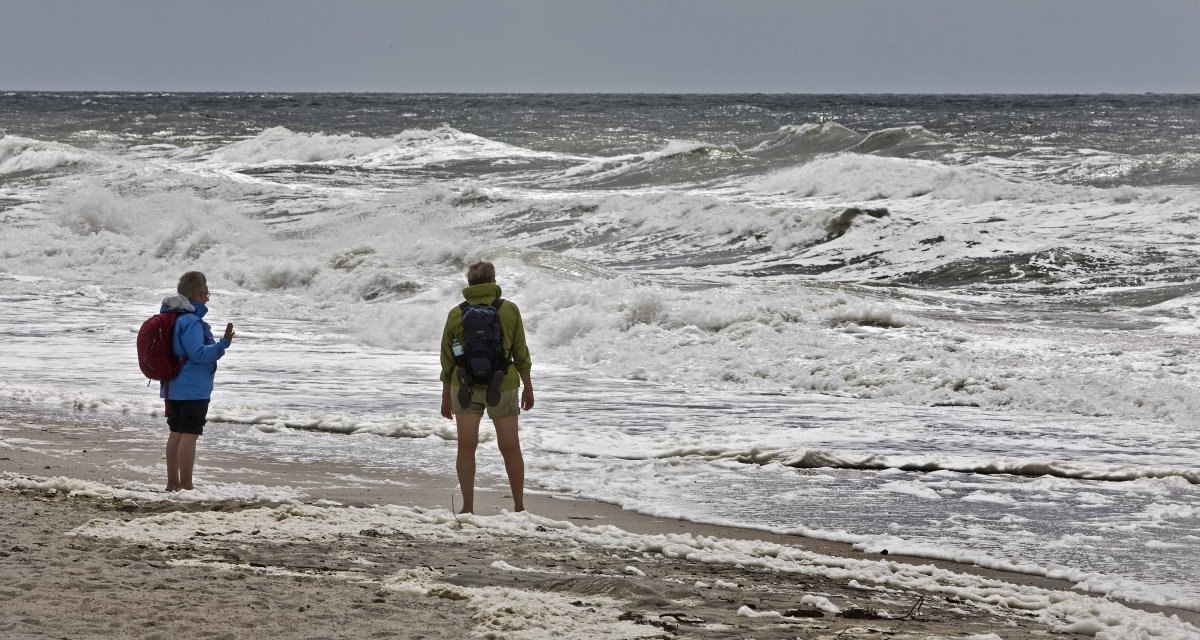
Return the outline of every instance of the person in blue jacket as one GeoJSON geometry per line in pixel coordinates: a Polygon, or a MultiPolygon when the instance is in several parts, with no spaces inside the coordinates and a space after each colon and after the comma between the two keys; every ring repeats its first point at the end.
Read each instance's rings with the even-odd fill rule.
{"type": "Polygon", "coordinates": [[[177,286],[178,294],[164,299],[159,313],[177,312],[173,341],[173,351],[178,358],[186,359],[178,375],[160,386],[160,396],[165,399],[167,422],[170,431],[166,451],[168,492],[193,489],[193,472],[197,440],[204,430],[218,361],[231,344],[234,336],[233,323],[227,323],[222,340],[215,340],[209,325],[202,319],[206,315],[209,292],[205,275],[197,270],[182,274],[177,286]]]}

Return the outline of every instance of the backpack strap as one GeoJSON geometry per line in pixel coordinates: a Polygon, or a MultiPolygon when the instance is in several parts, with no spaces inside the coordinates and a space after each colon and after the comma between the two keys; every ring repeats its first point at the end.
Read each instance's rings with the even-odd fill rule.
{"type": "MultiPolygon", "coordinates": [[[[491,304],[491,306],[498,311],[501,305],[505,300],[501,298],[496,298],[491,304]]],[[[458,305],[460,310],[464,312],[471,306],[471,303],[467,301],[464,301],[458,305]]]]}
{"type": "MultiPolygon", "coordinates": [[[[467,360],[465,351],[454,356],[454,360],[457,367],[460,377],[464,375],[467,360]]],[[[472,304],[465,300],[458,305],[460,312],[460,328],[465,335],[465,329],[463,320],[467,311],[472,304]]],[[[460,349],[465,349],[465,343],[463,340],[466,336],[459,336],[459,341],[460,349]]],[[[459,381],[465,386],[465,377],[459,381]]]]}
{"type": "Polygon", "coordinates": [[[191,315],[195,316],[195,312],[176,312],[172,328],[172,354],[174,354],[174,345],[178,343],[181,351],[184,355],[179,358],[180,366],[180,372],[188,360],[188,355],[180,338],[180,330],[182,325],[182,321],[185,315],[191,315]]]}
{"type": "MultiPolygon", "coordinates": [[[[501,371],[507,374],[508,369],[512,361],[508,353],[503,349],[503,342],[500,347],[501,365],[501,371]]],[[[506,301],[501,298],[496,298],[491,305],[496,310],[498,315],[501,305],[506,301]]],[[[499,317],[497,314],[497,320],[499,323],[499,317]]]]}

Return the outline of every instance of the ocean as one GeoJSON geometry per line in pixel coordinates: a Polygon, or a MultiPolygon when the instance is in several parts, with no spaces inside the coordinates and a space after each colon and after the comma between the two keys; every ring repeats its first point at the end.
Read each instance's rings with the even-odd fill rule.
{"type": "MultiPolygon", "coordinates": [[[[532,352],[538,405],[521,418],[529,489],[601,500],[643,513],[851,542],[859,549],[947,559],[1069,580],[1094,593],[1200,611],[1200,364],[1200,95],[1031,96],[136,94],[0,93],[0,405],[14,411],[98,412],[142,429],[159,424],[161,405],[136,366],[135,331],[187,269],[208,274],[213,327],[234,321],[239,337],[221,364],[203,450],[245,451],[297,463],[326,458],[452,475],[454,424],[439,417],[438,342],[446,311],[460,300],[467,263],[492,259],[505,297],[522,308],[532,352]]],[[[503,478],[503,466],[486,441],[480,451],[481,477],[503,478]]]]}

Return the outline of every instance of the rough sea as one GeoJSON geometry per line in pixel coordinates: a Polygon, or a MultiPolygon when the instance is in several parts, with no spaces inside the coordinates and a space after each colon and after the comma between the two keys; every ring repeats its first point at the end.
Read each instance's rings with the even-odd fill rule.
{"type": "MultiPolygon", "coordinates": [[[[297,463],[330,458],[452,475],[454,426],[439,416],[438,342],[446,311],[460,300],[466,264],[481,258],[496,262],[500,286],[525,314],[539,404],[521,418],[529,489],[593,498],[649,514],[850,541],[866,552],[909,553],[1068,579],[1095,593],[1200,611],[1200,103],[1200,96],[338,95],[18,93],[0,93],[0,405],[13,411],[100,412],[157,434],[162,406],[135,364],[135,331],[187,269],[206,272],[213,294],[208,319],[215,328],[234,321],[239,336],[221,365],[197,472],[202,482],[204,449],[242,450],[297,463]]],[[[486,441],[480,450],[481,482],[503,480],[500,458],[486,441]]]]}

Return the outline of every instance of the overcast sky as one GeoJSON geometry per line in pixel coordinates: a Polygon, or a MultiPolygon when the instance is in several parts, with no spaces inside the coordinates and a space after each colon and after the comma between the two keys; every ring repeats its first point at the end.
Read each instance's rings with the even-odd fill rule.
{"type": "Polygon", "coordinates": [[[185,0],[0,0],[0,90],[519,92],[1039,93],[1149,92],[1200,93],[1200,0],[185,0]]]}

